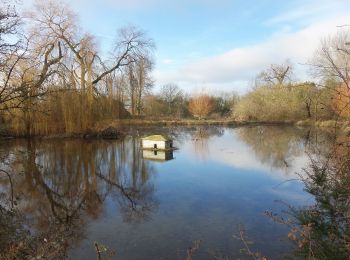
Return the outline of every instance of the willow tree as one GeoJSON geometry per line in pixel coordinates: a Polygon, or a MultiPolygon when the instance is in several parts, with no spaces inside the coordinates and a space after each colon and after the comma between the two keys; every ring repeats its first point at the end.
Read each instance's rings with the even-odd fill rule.
{"type": "Polygon", "coordinates": [[[127,69],[129,82],[129,86],[128,90],[130,105],[130,110],[132,115],[141,115],[143,108],[143,99],[144,95],[149,93],[153,85],[153,81],[150,75],[150,72],[152,68],[152,63],[150,59],[146,57],[142,57],[135,62],[129,64],[127,69]]]}
{"type": "Polygon", "coordinates": [[[31,135],[31,124],[30,112],[34,109],[32,105],[34,100],[39,98],[46,94],[47,90],[45,86],[45,82],[56,74],[57,70],[57,65],[61,60],[63,56],[60,41],[56,38],[46,39],[46,41],[36,41],[34,35],[30,34],[24,36],[21,30],[20,18],[13,8],[8,7],[5,12],[2,8],[0,17],[1,21],[0,60],[1,60],[0,69],[0,110],[13,113],[16,110],[22,110],[26,126],[27,135],[31,135]]]}
{"type": "MultiPolygon", "coordinates": [[[[125,73],[126,69],[131,66],[135,67],[141,72],[137,78],[138,85],[142,93],[146,88],[147,71],[144,61],[150,57],[154,46],[153,41],[147,37],[145,33],[136,27],[130,26],[119,29],[114,44],[110,57],[102,57],[99,53],[95,39],[93,35],[83,32],[78,23],[76,14],[72,11],[68,5],[63,4],[52,1],[38,1],[35,6],[35,10],[30,15],[35,33],[45,38],[59,38],[64,49],[64,58],[61,63],[62,73],[63,76],[72,79],[70,84],[79,94],[79,119],[80,129],[85,129],[90,126],[95,119],[94,116],[99,108],[97,104],[94,109],[93,104],[98,97],[110,93],[113,75],[115,73],[120,74],[125,73]],[[141,70],[137,68],[141,66],[141,70]]],[[[138,97],[143,96],[137,93],[138,97]]]]}
{"type": "Polygon", "coordinates": [[[18,102],[13,102],[21,97],[22,101],[23,96],[19,88],[12,84],[16,66],[23,58],[25,54],[25,50],[23,50],[22,42],[22,38],[20,35],[20,18],[14,6],[10,6],[9,4],[1,3],[0,6],[0,110],[7,110],[19,106],[18,102]]]}

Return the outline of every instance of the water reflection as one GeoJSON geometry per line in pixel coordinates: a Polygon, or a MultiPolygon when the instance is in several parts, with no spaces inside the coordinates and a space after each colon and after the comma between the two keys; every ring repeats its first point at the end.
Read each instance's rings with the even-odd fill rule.
{"type": "Polygon", "coordinates": [[[215,136],[219,137],[223,135],[224,133],[224,128],[215,126],[207,127],[200,126],[200,127],[195,128],[195,129],[191,134],[191,138],[193,147],[193,151],[197,158],[204,161],[205,160],[210,156],[209,142],[210,138],[214,137],[215,136]]]}
{"type": "Polygon", "coordinates": [[[173,154],[173,150],[151,150],[143,149],[142,154],[144,159],[151,160],[162,161],[166,161],[174,159],[173,154]]]}
{"type": "MultiPolygon", "coordinates": [[[[253,155],[259,161],[260,165],[256,165],[257,169],[266,166],[271,169],[276,169],[284,173],[286,177],[292,175],[303,173],[303,168],[309,163],[309,155],[314,154],[327,154],[332,145],[332,141],[331,134],[316,129],[308,128],[283,127],[265,126],[256,126],[254,127],[249,127],[241,128],[236,131],[241,141],[251,149],[246,153],[253,155]]],[[[251,162],[247,162],[246,165],[252,164],[251,162]]]]}
{"type": "MultiPolygon", "coordinates": [[[[284,176],[280,171],[295,171],[295,165],[299,163],[298,167],[305,167],[308,157],[304,152],[323,154],[331,148],[328,136],[311,129],[299,129],[287,127],[258,127],[231,129],[220,127],[197,127],[187,128],[179,127],[157,131],[174,137],[180,149],[174,152],[177,160],[171,160],[174,156],[173,151],[152,151],[142,150],[137,135],[117,141],[54,140],[38,141],[28,141],[20,140],[4,143],[0,150],[2,164],[0,168],[10,173],[11,179],[6,174],[0,175],[1,208],[11,208],[12,197],[15,202],[17,210],[27,217],[23,223],[35,234],[45,234],[46,238],[53,241],[58,239],[57,234],[64,233],[63,255],[73,247],[76,255],[84,254],[84,249],[91,253],[92,248],[83,248],[79,242],[87,239],[89,243],[101,234],[113,245],[126,252],[118,252],[125,258],[142,258],[146,252],[156,258],[169,256],[168,248],[186,248],[192,239],[208,240],[213,249],[220,248],[227,252],[239,252],[239,245],[228,245],[226,232],[233,232],[239,219],[249,222],[261,247],[269,247],[272,251],[286,248],[279,244],[273,245],[268,244],[266,238],[278,237],[283,230],[277,230],[262,219],[261,212],[274,206],[274,199],[286,198],[293,202],[304,203],[306,199],[297,183],[282,187],[283,193],[272,188],[279,184],[272,176],[284,176]],[[87,228],[96,225],[100,221],[108,223],[102,228],[87,228]],[[129,248],[128,239],[138,247],[129,248]],[[170,160],[166,163],[158,163],[152,160],[170,160]],[[54,237],[48,237],[52,230],[56,231],[54,237]],[[111,234],[113,227],[120,236],[111,234]],[[153,243],[159,245],[150,252],[153,243]],[[296,200],[295,194],[300,195],[296,200]]],[[[12,233],[1,241],[3,248],[7,245],[5,241],[11,241],[12,233]]]]}
{"type": "Polygon", "coordinates": [[[146,161],[142,160],[138,138],[128,138],[113,144],[101,141],[95,142],[87,142],[79,140],[71,141],[52,141],[48,142],[28,141],[19,145],[20,149],[13,147],[16,156],[14,160],[10,160],[9,154],[3,155],[4,161],[8,164],[1,167],[12,168],[12,178],[11,182],[5,178],[1,178],[1,190],[6,194],[11,194],[18,199],[17,209],[32,220],[31,226],[37,233],[48,233],[53,223],[64,224],[68,226],[77,220],[82,221],[82,214],[95,220],[103,212],[103,204],[107,197],[113,194],[114,202],[118,203],[122,217],[127,222],[136,222],[148,219],[157,208],[158,204],[154,197],[154,186],[151,180],[155,173],[155,169],[146,161]]]}
{"type": "Polygon", "coordinates": [[[269,212],[268,215],[276,221],[291,228],[287,236],[295,245],[294,256],[310,259],[348,259],[350,254],[350,206],[349,202],[350,194],[350,140],[349,136],[342,135],[335,137],[329,150],[325,153],[316,153],[311,155],[311,159],[309,165],[305,171],[305,175],[301,177],[306,191],[314,197],[314,204],[310,206],[298,206],[290,205],[282,216],[276,215],[269,212]]]}
{"type": "Polygon", "coordinates": [[[288,127],[279,128],[262,126],[253,127],[241,128],[238,132],[240,139],[250,146],[253,150],[256,156],[262,163],[270,165],[273,167],[285,169],[291,166],[293,158],[299,156],[303,152],[302,145],[309,130],[300,129],[296,129],[288,127]]]}

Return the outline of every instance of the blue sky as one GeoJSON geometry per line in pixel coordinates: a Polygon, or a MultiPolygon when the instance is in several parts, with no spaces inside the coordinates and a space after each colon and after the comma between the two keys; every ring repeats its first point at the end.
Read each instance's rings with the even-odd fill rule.
{"type": "Polygon", "coordinates": [[[299,64],[307,63],[322,38],[338,31],[337,25],[350,24],[350,0],[292,0],[288,1],[264,0],[179,0],[175,1],[153,0],[72,0],[68,2],[78,14],[83,28],[96,36],[102,50],[108,50],[117,29],[124,25],[132,24],[141,28],[155,41],[157,48],[155,52],[155,68],[153,75],[156,81],[156,90],[160,86],[167,83],[176,83],[187,92],[193,91],[204,88],[212,92],[229,91],[246,92],[258,72],[267,67],[272,63],[280,63],[288,59],[295,64],[296,78],[300,80],[309,78],[307,66],[299,64]]]}

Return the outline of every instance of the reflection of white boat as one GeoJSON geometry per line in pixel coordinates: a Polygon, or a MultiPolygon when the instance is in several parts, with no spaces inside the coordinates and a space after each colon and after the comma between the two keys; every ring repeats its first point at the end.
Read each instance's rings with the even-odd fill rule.
{"type": "Polygon", "coordinates": [[[144,148],[143,153],[143,157],[144,159],[153,160],[164,161],[168,160],[172,160],[173,158],[173,150],[145,150],[144,148]]]}

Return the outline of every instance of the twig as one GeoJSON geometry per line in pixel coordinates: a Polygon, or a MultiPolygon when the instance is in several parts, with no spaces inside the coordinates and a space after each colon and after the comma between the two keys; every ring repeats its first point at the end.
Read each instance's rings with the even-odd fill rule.
{"type": "Polygon", "coordinates": [[[101,256],[99,248],[97,243],[95,241],[94,246],[95,246],[98,257],[98,260],[101,260],[101,256]]]}

